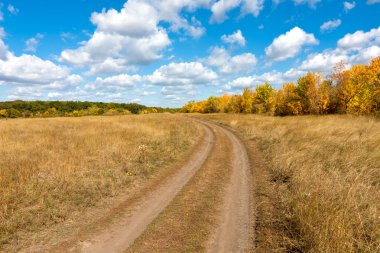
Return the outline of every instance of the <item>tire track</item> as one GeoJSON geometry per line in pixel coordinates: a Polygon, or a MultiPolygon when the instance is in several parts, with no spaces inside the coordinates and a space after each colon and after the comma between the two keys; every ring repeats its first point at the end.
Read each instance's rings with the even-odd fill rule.
{"type": "Polygon", "coordinates": [[[121,218],[117,224],[108,228],[90,240],[81,243],[79,251],[86,253],[121,252],[125,250],[143,233],[146,228],[164,209],[174,198],[177,194],[203,165],[212,149],[214,144],[215,139],[214,135],[210,129],[203,125],[206,136],[201,147],[191,158],[187,164],[158,188],[140,201],[128,217],[121,218]]]}
{"type": "Polygon", "coordinates": [[[211,123],[206,123],[207,125],[216,127],[222,130],[232,142],[233,162],[233,171],[231,177],[231,181],[226,190],[221,217],[220,225],[214,233],[209,242],[209,246],[207,252],[212,253],[218,253],[247,252],[253,248],[253,234],[250,227],[251,225],[251,219],[250,214],[251,206],[250,199],[251,189],[250,185],[251,179],[249,160],[246,149],[241,141],[230,131],[224,128],[211,123]]]}

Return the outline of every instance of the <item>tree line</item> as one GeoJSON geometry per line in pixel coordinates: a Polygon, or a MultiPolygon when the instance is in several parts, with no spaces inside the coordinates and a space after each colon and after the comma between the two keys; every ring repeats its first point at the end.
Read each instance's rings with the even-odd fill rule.
{"type": "Polygon", "coordinates": [[[319,72],[314,73],[310,72],[300,78],[295,82],[284,83],[281,89],[276,90],[268,83],[257,86],[254,90],[247,88],[240,95],[233,95],[225,94],[220,97],[210,97],[206,100],[198,102],[192,101],[182,107],[181,112],[188,113],[196,112],[201,113],[227,113],[231,112],[236,113],[264,113],[279,116],[294,115],[317,114],[335,114],[340,113],[369,115],[367,114],[380,114],[380,56],[371,60],[368,65],[354,65],[350,68],[343,62],[336,65],[333,69],[332,73],[326,78],[319,72]]]}
{"type": "Polygon", "coordinates": [[[168,112],[176,112],[178,109],[155,107],[149,107],[135,103],[114,103],[92,102],[68,101],[24,101],[18,100],[16,101],[0,102],[0,118],[38,117],[56,117],[61,116],[74,117],[92,115],[112,115],[135,114],[159,113],[168,112]]]}

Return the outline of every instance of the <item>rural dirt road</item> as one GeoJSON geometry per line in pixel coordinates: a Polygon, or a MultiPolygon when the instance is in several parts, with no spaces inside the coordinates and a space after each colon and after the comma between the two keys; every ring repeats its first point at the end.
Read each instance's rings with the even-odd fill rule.
{"type": "Polygon", "coordinates": [[[245,148],[241,141],[230,131],[215,125],[213,127],[219,127],[230,139],[232,143],[233,160],[232,163],[233,168],[232,172],[231,181],[226,191],[224,199],[224,204],[221,216],[221,223],[210,241],[208,252],[216,253],[231,252],[245,252],[254,246],[249,242],[253,242],[253,234],[250,226],[253,218],[250,215],[250,199],[251,201],[250,194],[251,191],[250,186],[250,168],[248,156],[245,148]]]}
{"type": "MultiPolygon", "coordinates": [[[[219,143],[230,143],[225,147],[231,155],[231,174],[222,194],[220,213],[215,214],[218,218],[213,230],[205,241],[207,252],[247,252],[253,248],[252,219],[250,210],[252,202],[250,187],[251,181],[251,174],[249,162],[246,150],[243,144],[233,133],[226,129],[213,123],[199,120],[194,120],[203,127],[205,134],[201,144],[198,149],[184,166],[166,180],[156,189],[147,194],[129,208],[127,213],[118,219],[117,222],[104,227],[99,233],[76,243],[65,249],[60,248],[60,251],[71,252],[96,253],[105,252],[109,253],[118,252],[126,252],[135,241],[173,200],[184,187],[205,164],[216,145],[222,145],[219,143]],[[225,138],[229,141],[219,141],[215,138],[225,138]],[[223,135],[213,133],[222,131],[223,135]]],[[[163,230],[170,230],[170,227],[168,227],[163,230]]]]}

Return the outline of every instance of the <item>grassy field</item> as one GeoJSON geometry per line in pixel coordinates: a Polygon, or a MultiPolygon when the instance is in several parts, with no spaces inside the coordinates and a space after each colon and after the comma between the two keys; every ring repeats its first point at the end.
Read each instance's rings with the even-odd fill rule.
{"type": "Polygon", "coordinates": [[[5,246],[14,243],[30,234],[35,234],[48,227],[69,220],[74,216],[83,213],[90,207],[96,206],[105,198],[116,196],[137,184],[146,181],[152,176],[174,163],[185,155],[195,144],[199,136],[198,128],[186,120],[167,114],[155,115],[69,118],[34,119],[0,120],[0,231],[0,249],[5,246]]]}
{"type": "Polygon", "coordinates": [[[245,140],[253,162],[253,170],[256,175],[258,225],[257,230],[258,252],[285,252],[380,252],[380,121],[372,118],[343,116],[331,116],[273,117],[250,115],[217,115],[199,115],[218,122],[233,128],[245,140]],[[256,164],[262,158],[262,163],[256,164]]]}

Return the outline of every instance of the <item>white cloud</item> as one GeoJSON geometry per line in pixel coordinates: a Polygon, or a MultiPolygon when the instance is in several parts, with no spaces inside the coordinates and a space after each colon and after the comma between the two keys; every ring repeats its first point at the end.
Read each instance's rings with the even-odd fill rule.
{"type": "Polygon", "coordinates": [[[39,99],[43,99],[45,95],[45,97],[49,99],[58,99],[71,97],[75,94],[80,96],[81,92],[79,88],[79,84],[83,83],[84,81],[82,77],[78,75],[74,74],[67,77],[66,78],[49,83],[44,83],[31,86],[30,85],[26,86],[19,86],[14,89],[10,91],[10,96],[9,94],[8,99],[23,99],[28,100],[39,99]],[[71,91],[74,87],[74,93],[71,91]]]}
{"type": "Polygon", "coordinates": [[[217,67],[220,73],[225,74],[238,74],[252,72],[257,63],[257,59],[256,56],[250,53],[246,53],[234,56],[232,56],[227,52],[225,48],[221,47],[214,47],[210,55],[206,60],[207,64],[214,67],[217,67]]]}
{"type": "Polygon", "coordinates": [[[341,20],[339,19],[335,19],[337,20],[331,20],[324,23],[320,26],[320,30],[323,31],[330,31],[334,30],[341,25],[341,20]]]}
{"type": "Polygon", "coordinates": [[[66,50],[61,53],[61,60],[70,63],[80,65],[85,65],[89,64],[100,63],[111,57],[122,59],[126,60],[126,63],[131,65],[136,64],[148,64],[162,58],[161,51],[169,45],[171,44],[167,34],[163,29],[158,28],[155,32],[144,37],[138,37],[138,38],[100,31],[96,31],[90,40],[86,42],[82,47],[74,50],[66,50]]]}
{"type": "Polygon", "coordinates": [[[19,9],[15,8],[13,5],[9,4],[7,8],[9,12],[13,15],[17,15],[19,13],[19,9]]]}
{"type": "Polygon", "coordinates": [[[211,23],[221,23],[227,19],[228,18],[227,13],[231,10],[241,6],[241,16],[244,16],[250,14],[256,17],[260,14],[261,11],[264,7],[264,0],[218,0],[220,1],[214,3],[211,8],[212,14],[211,20],[210,18],[211,23]]]}
{"type": "Polygon", "coordinates": [[[218,76],[216,73],[199,62],[183,62],[179,63],[171,63],[167,65],[162,66],[158,69],[154,71],[152,75],[147,76],[147,80],[151,83],[155,85],[171,86],[194,85],[212,85],[217,80],[218,76]]]}
{"type": "Polygon", "coordinates": [[[213,23],[221,23],[228,18],[226,14],[229,11],[239,6],[241,2],[241,0],[220,0],[212,5],[211,9],[212,13],[212,16],[210,21],[213,23]]]}
{"type": "Polygon", "coordinates": [[[350,63],[355,64],[365,64],[369,63],[369,61],[375,57],[379,57],[380,55],[380,47],[378,46],[370,46],[370,47],[360,50],[358,53],[351,56],[350,55],[349,61],[350,63]]]}
{"type": "Polygon", "coordinates": [[[299,69],[307,71],[321,71],[326,74],[329,73],[336,64],[343,61],[350,65],[355,64],[368,64],[371,59],[380,55],[380,27],[372,29],[368,32],[361,31],[357,31],[351,34],[346,34],[342,39],[338,40],[337,48],[324,50],[323,52],[315,54],[310,54],[301,64],[299,69]]]}
{"type": "Polygon", "coordinates": [[[303,46],[308,45],[314,45],[319,44],[319,41],[315,38],[313,34],[309,34],[304,31],[298,27],[294,27],[294,28],[284,34],[279,36],[280,37],[275,38],[271,45],[266,48],[265,51],[266,55],[270,60],[275,61],[282,61],[295,56],[300,52],[303,46]]]}
{"type": "Polygon", "coordinates": [[[149,96],[157,94],[157,92],[153,91],[142,91],[140,95],[145,96],[149,96]]]}
{"type": "Polygon", "coordinates": [[[143,77],[139,75],[134,75],[122,74],[120,75],[112,76],[104,78],[99,78],[101,77],[96,78],[95,82],[91,84],[87,84],[86,87],[87,90],[112,90],[112,91],[119,90],[123,90],[132,88],[139,84],[143,81],[143,77]]]}
{"type": "Polygon", "coordinates": [[[355,33],[350,34],[346,34],[343,38],[338,41],[338,46],[340,49],[347,50],[357,50],[365,48],[374,45],[380,45],[380,27],[372,29],[368,32],[365,32],[360,30],[355,32],[355,33]]]}
{"type": "Polygon", "coordinates": [[[355,8],[356,4],[355,0],[354,2],[345,2],[343,3],[344,9],[346,12],[347,12],[352,9],[355,8]]]}
{"type": "Polygon", "coordinates": [[[322,1],[320,0],[293,0],[293,1],[295,5],[308,4],[310,8],[311,8],[315,9],[317,4],[322,1]]]}
{"type": "Polygon", "coordinates": [[[196,93],[196,87],[193,85],[184,85],[180,86],[167,86],[162,88],[161,90],[161,94],[166,95],[195,95],[196,93]]]}
{"type": "Polygon", "coordinates": [[[380,0],[367,0],[367,4],[373,4],[380,3],[380,0]]]}
{"type": "Polygon", "coordinates": [[[223,42],[230,44],[236,44],[241,46],[244,47],[246,43],[246,41],[241,31],[242,30],[237,30],[236,32],[230,35],[223,35],[221,38],[223,42]]]}
{"type": "Polygon", "coordinates": [[[35,37],[29,38],[25,43],[25,47],[24,51],[35,52],[37,51],[37,48],[40,42],[40,38],[41,40],[44,36],[45,35],[41,34],[38,33],[35,37]]]}
{"type": "Polygon", "coordinates": [[[150,34],[156,33],[159,20],[157,11],[154,7],[149,4],[142,1],[138,1],[132,0],[124,4],[124,8],[121,9],[120,12],[114,9],[111,9],[107,11],[105,9],[100,13],[93,13],[91,16],[91,22],[97,26],[97,30],[100,31],[122,35],[134,38],[139,38],[144,37],[150,34]]]}
{"type": "Polygon", "coordinates": [[[98,75],[115,75],[124,73],[130,71],[134,71],[137,69],[135,68],[127,65],[125,60],[123,59],[106,58],[103,62],[91,64],[88,71],[85,74],[89,76],[98,75]]]}
{"type": "Polygon", "coordinates": [[[130,102],[133,103],[140,103],[142,100],[138,98],[134,98],[136,99],[131,99],[130,102]]]}
{"type": "Polygon", "coordinates": [[[145,1],[130,0],[124,4],[124,7],[119,11],[112,9],[108,11],[104,10],[100,13],[93,13],[91,17],[92,23],[97,26],[95,31],[90,40],[86,41],[80,48],[72,50],[66,50],[61,53],[61,60],[70,63],[80,65],[87,65],[101,63],[110,58],[123,59],[127,65],[140,64],[149,64],[163,57],[161,51],[171,44],[166,30],[158,25],[159,19],[157,10],[150,4],[145,1]]]}
{"type": "MultiPolygon", "coordinates": [[[[7,99],[15,99],[19,98],[28,99],[35,99],[43,96],[43,91],[50,90],[63,90],[77,86],[85,80],[78,74],[70,75],[70,70],[66,67],[58,65],[48,60],[44,60],[34,55],[24,54],[17,56],[10,52],[2,39],[4,38],[5,34],[4,29],[0,28],[0,84],[15,87],[10,93],[7,99]]],[[[41,37],[41,35],[37,35],[36,37],[41,37]]]]}
{"type": "Polygon", "coordinates": [[[48,98],[53,99],[57,99],[62,97],[62,94],[58,92],[49,92],[47,96],[48,98]]]}
{"type": "Polygon", "coordinates": [[[339,52],[326,50],[328,51],[322,52],[324,53],[313,54],[309,55],[308,58],[301,63],[300,68],[301,70],[310,71],[321,71],[326,73],[327,72],[331,71],[334,66],[338,63],[343,61],[346,62],[349,60],[348,56],[344,54],[339,54],[339,52]]]}
{"type": "Polygon", "coordinates": [[[25,100],[34,100],[39,99],[43,97],[43,93],[39,91],[35,91],[37,90],[33,87],[17,87],[9,93],[11,94],[7,96],[7,99],[12,100],[24,99],[25,100]]]}
{"type": "Polygon", "coordinates": [[[181,11],[186,10],[192,12],[199,8],[210,8],[211,3],[214,0],[178,0],[174,1],[170,0],[163,0],[159,1],[153,0],[149,0],[150,4],[152,4],[158,11],[160,20],[170,23],[170,30],[176,32],[183,31],[193,37],[198,38],[205,33],[205,29],[199,21],[193,16],[190,21],[181,16],[181,11]]]}
{"type": "Polygon", "coordinates": [[[240,92],[243,89],[247,87],[254,89],[257,86],[267,82],[274,86],[279,86],[283,83],[297,80],[300,77],[306,74],[306,72],[302,70],[293,69],[293,68],[285,72],[281,72],[273,71],[264,73],[260,75],[255,75],[237,78],[231,81],[223,87],[222,91],[230,91],[235,90],[240,92]]]}
{"type": "Polygon", "coordinates": [[[242,15],[252,14],[254,17],[258,17],[258,16],[263,8],[264,8],[264,0],[242,0],[243,4],[241,9],[242,13],[242,15]]]}
{"type": "MultiPolygon", "coordinates": [[[[124,61],[124,67],[134,65],[144,65],[153,63],[163,57],[163,52],[171,43],[166,29],[159,24],[165,22],[169,24],[169,30],[176,32],[184,31],[188,35],[198,38],[204,34],[205,30],[201,23],[193,16],[189,21],[180,15],[183,10],[192,11],[198,8],[210,6],[211,0],[179,0],[175,1],[167,0],[160,1],[148,0],[128,0],[120,11],[113,9],[91,14],[91,21],[96,27],[95,31],[89,40],[82,43],[82,46],[76,49],[63,50],[59,60],[84,67],[102,63],[112,58],[114,62],[119,62],[124,61]]],[[[97,71],[91,70],[87,73],[96,73],[97,71]]]]}
{"type": "Polygon", "coordinates": [[[69,70],[65,67],[59,66],[50,61],[40,59],[37,56],[24,54],[18,57],[10,53],[8,53],[7,59],[0,59],[0,80],[3,81],[13,83],[30,83],[37,84],[48,83],[63,79],[68,76],[69,70]]]}

